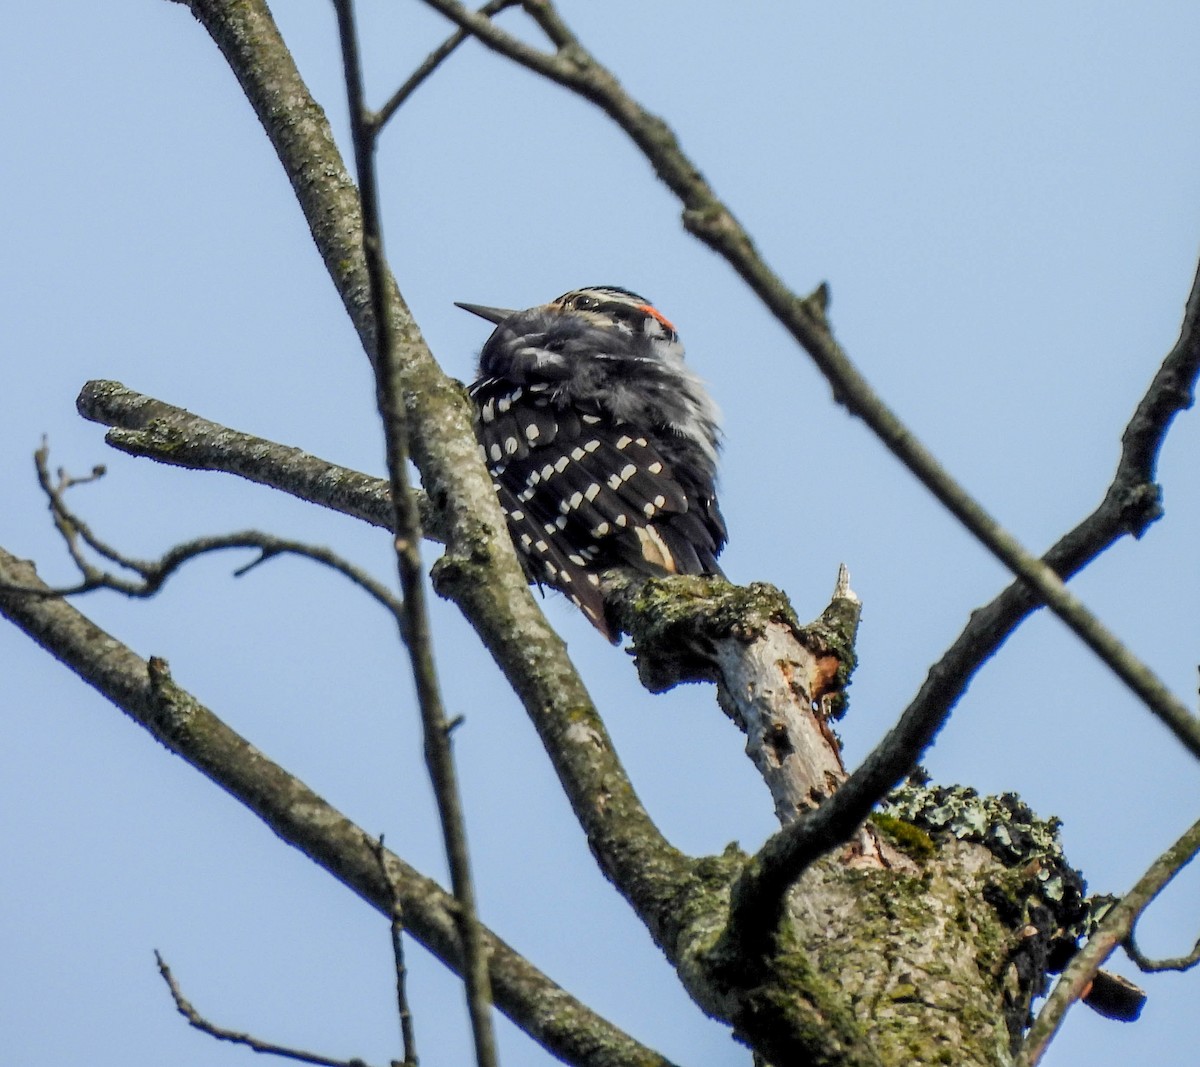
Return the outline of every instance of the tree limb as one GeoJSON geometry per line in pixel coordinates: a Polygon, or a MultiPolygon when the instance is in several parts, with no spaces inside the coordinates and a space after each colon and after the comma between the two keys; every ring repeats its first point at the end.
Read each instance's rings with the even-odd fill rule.
{"type": "MultiPolygon", "coordinates": [[[[95,380],[85,383],[75,403],[83,418],[111,427],[104,440],[117,451],[185,469],[218,471],[229,473],[385,529],[390,529],[392,509],[388,482],[324,460],[302,450],[221,425],[176,406],[134,391],[115,381],[95,380]]],[[[444,541],[445,533],[438,534],[436,516],[422,493],[421,527],[426,537],[444,541]]]]}
{"type": "MultiPolygon", "coordinates": [[[[254,747],[173,682],[163,660],[145,661],[63,600],[0,591],[0,613],[156,738],[261,818],[279,837],[312,859],[384,916],[390,916],[395,892],[399,891],[409,932],[427,949],[461,975],[462,953],[452,896],[390,852],[383,853],[387,876],[381,867],[378,842],[254,747]]],[[[568,994],[494,934],[485,933],[491,978],[498,1008],[553,1055],[580,1067],[621,1067],[630,1063],[669,1067],[668,1061],[627,1035],[568,994]]],[[[35,587],[41,584],[32,565],[0,549],[0,582],[35,587]]]]}

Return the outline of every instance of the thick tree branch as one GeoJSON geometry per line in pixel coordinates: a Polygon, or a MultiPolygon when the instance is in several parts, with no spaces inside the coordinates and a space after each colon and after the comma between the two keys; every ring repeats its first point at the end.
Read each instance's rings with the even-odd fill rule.
{"type": "Polygon", "coordinates": [[[1197,821],[1152,865],[1132,889],[1106,913],[1087,942],[1074,957],[1055,985],[1028,1034],[1017,1062],[1017,1067],[1036,1067],[1071,1005],[1085,994],[1100,968],[1111,953],[1128,938],[1137,919],[1180,870],[1190,862],[1200,849],[1200,821],[1197,821]]]}
{"type": "Polygon", "coordinates": [[[784,593],[762,582],[740,587],[707,578],[632,579],[625,573],[605,576],[610,612],[633,638],[640,681],[654,693],[684,682],[707,681],[716,684],[719,706],[747,736],[746,750],[769,789],[780,822],[786,825],[833,793],[846,776],[839,743],[830,726],[844,711],[845,691],[854,663],[854,644],[861,607],[842,566],[830,606],[817,621],[802,626],[784,593]]]}
{"type": "MultiPolygon", "coordinates": [[[[137,392],[115,381],[96,380],[85,383],[76,401],[77,411],[86,419],[111,427],[104,440],[118,451],[186,469],[219,471],[232,474],[388,530],[393,517],[388,480],[353,471],[295,448],[215,423],[181,408],[137,392]]],[[[436,517],[422,493],[421,525],[425,536],[437,540],[436,517]]]]}
{"type": "Polygon", "coordinates": [[[683,225],[730,264],[809,355],[831,385],[835,399],[870,427],[879,439],[982,544],[1035,591],[1039,599],[1067,624],[1168,727],[1193,754],[1200,758],[1200,723],[1143,662],[1136,657],[1066,588],[1058,574],[1019,543],[959,485],[869,385],[835,339],[826,317],[829,290],[824,286],[805,299],[788,288],[757,251],[747,233],[684,152],[671,130],[624,91],[613,74],[592,56],[569,31],[548,0],[526,0],[525,7],[560,50],[554,54],[543,53],[514,38],[454,0],[424,0],[460,26],[469,30],[491,49],[544,76],[597,105],[625,131],[683,205],[683,225]]]}
{"type": "MultiPolygon", "coordinates": [[[[399,384],[405,396],[412,454],[428,495],[442,519],[448,547],[434,574],[437,590],[455,601],[471,622],[519,696],[534,723],[601,867],[632,905],[661,944],[670,940],[675,917],[674,900],[690,869],[690,862],[664,839],[638,800],[585,687],[527,588],[478,450],[462,389],[439,370],[394,284],[390,290],[391,318],[401,359],[399,384]]],[[[188,4],[223,53],[269,137],[292,184],[324,262],[368,353],[375,350],[358,196],[338,152],[321,108],[312,100],[262,0],[193,0],[188,4]]]]}
{"type": "MultiPolygon", "coordinates": [[[[0,591],[0,613],[160,741],[261,818],[279,837],[312,859],[384,916],[390,916],[395,892],[400,894],[408,930],[428,950],[461,975],[462,952],[452,896],[388,851],[384,853],[386,875],[381,867],[379,843],[242,738],[174,682],[162,660],[145,661],[61,599],[0,591]]],[[[495,935],[485,931],[492,984],[498,1007],[534,1040],[566,1062],[588,1067],[620,1067],[632,1063],[669,1067],[665,1059],[628,1036],[569,995],[495,935]]],[[[35,587],[41,584],[32,565],[0,549],[0,583],[35,587]]]]}

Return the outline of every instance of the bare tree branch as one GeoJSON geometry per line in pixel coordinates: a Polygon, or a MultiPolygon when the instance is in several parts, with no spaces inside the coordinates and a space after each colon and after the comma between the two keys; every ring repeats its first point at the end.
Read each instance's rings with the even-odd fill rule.
{"type": "Polygon", "coordinates": [[[684,682],[707,681],[716,685],[718,705],[746,735],[746,751],[770,791],[778,820],[785,826],[835,791],[846,776],[840,744],[829,725],[843,714],[846,689],[854,663],[854,646],[861,607],[842,566],[830,605],[818,620],[802,626],[785,594],[772,586],[758,582],[742,587],[704,577],[631,580],[627,574],[605,575],[610,613],[634,639],[635,663],[643,686],[658,693],[684,682]]]}
{"type": "MultiPolygon", "coordinates": [[[[434,50],[373,116],[372,125],[376,132],[382,129],[396,112],[433,73],[471,34],[459,29],[434,50]]],[[[491,0],[476,12],[481,17],[491,17],[510,7],[515,6],[521,0],[491,0]]]]}
{"type": "Polygon", "coordinates": [[[1192,950],[1184,956],[1153,959],[1146,956],[1141,952],[1135,941],[1136,928],[1132,928],[1123,946],[1130,959],[1145,973],[1152,973],[1166,971],[1188,971],[1200,963],[1200,938],[1198,938],[1192,950]]]}
{"type": "MultiPolygon", "coordinates": [[[[134,391],[117,382],[98,380],[85,383],[76,401],[77,410],[86,419],[111,427],[104,440],[120,452],[187,469],[220,471],[236,475],[254,483],[270,486],[293,496],[385,529],[391,529],[392,509],[388,480],[351,470],[292,447],[218,424],[178,407],[134,391]]],[[[437,533],[436,517],[422,493],[421,525],[426,537],[444,541],[437,533]]]]}
{"type": "Polygon", "coordinates": [[[133,598],[145,599],[156,595],[170,577],[187,562],[208,553],[238,549],[258,550],[257,558],[233,571],[233,577],[241,577],[262,564],[281,555],[293,555],[320,563],[341,574],[373,598],[399,621],[403,619],[403,605],[389,590],[360,568],[325,548],[252,530],[192,539],[174,546],[157,560],[115,559],[120,564],[139,573],[139,580],[133,581],[95,567],[84,560],[84,579],[73,586],[35,588],[0,586],[4,591],[51,597],[71,596],[100,589],[108,589],[133,598]]]}
{"type": "Polygon", "coordinates": [[[1200,821],[1197,821],[1164,853],[1151,866],[1134,887],[1108,910],[1087,942],[1075,956],[1060,977],[1029,1031],[1016,1062],[1018,1067],[1036,1067],[1071,1006],[1086,993],[1100,968],[1111,953],[1128,938],[1137,919],[1180,870],[1190,862],[1200,849],[1200,821]]]}
{"type": "Polygon", "coordinates": [[[1200,758],[1200,721],[1176,698],[1147,665],[1131,653],[1063,583],[1056,571],[1027,550],[960,486],[869,385],[835,339],[827,319],[828,289],[824,285],[805,299],[789,289],[760,256],[745,230],[703,177],[664,122],[641,107],[568,30],[549,0],[526,0],[524,6],[558,46],[557,54],[543,53],[525,44],[454,0],[424,0],[461,27],[469,30],[491,49],[565,87],[600,107],[625,131],[683,205],[683,225],[729,263],[810,356],[832,386],[835,400],[862,419],[880,440],[991,553],[1033,589],[1041,600],[1171,729],[1192,754],[1200,758]]]}
{"type": "Polygon", "coordinates": [[[384,250],[375,167],[375,126],[365,104],[353,0],[335,0],[362,212],[362,242],[374,330],[373,362],[378,410],[383,426],[393,509],[392,527],[404,609],[400,631],[409,655],[421,717],[426,765],[432,782],[454,894],[459,905],[457,916],[465,955],[464,980],[476,1060],[479,1067],[496,1067],[498,1062],[491,1016],[492,996],[475,894],[461,793],[434,657],[427,609],[418,507],[410,486],[405,374],[391,310],[392,289],[384,250]]]}
{"type": "Polygon", "coordinates": [[[361,1059],[340,1060],[328,1058],[320,1055],[263,1041],[249,1034],[219,1027],[203,1017],[184,995],[177,981],[160,953],[155,950],[155,956],[160,973],[167,985],[178,1011],[192,1027],[216,1039],[247,1047],[256,1053],[265,1054],[322,1067],[367,1067],[361,1059]]]}
{"type": "Polygon", "coordinates": [[[400,1025],[404,1067],[418,1067],[419,1059],[416,1048],[415,1030],[407,992],[407,970],[404,948],[404,918],[402,897],[399,888],[393,880],[387,864],[383,833],[378,838],[377,856],[382,874],[387,884],[391,899],[390,912],[390,925],[396,985],[397,1011],[400,1025]]]}
{"type": "Polygon", "coordinates": [[[52,597],[71,596],[106,588],[133,598],[149,598],[157,594],[169,578],[188,561],[212,552],[236,549],[256,549],[259,557],[234,571],[234,577],[240,577],[270,559],[289,554],[321,563],[341,574],[378,602],[403,626],[405,622],[404,606],[389,590],[366,572],[329,549],[252,530],[192,539],[172,547],[157,560],[140,560],[124,554],[99,538],[92,530],[64,501],[66,491],[78,485],[95,481],[104,474],[104,467],[97,466],[87,478],[69,477],[60,469],[57,484],[52,481],[47,465],[48,449],[44,444],[35,454],[39,482],[49,501],[54,523],[83,578],[75,585],[60,587],[31,587],[3,586],[5,591],[52,597]],[[137,581],[94,566],[79,546],[80,541],[112,563],[137,575],[137,581]]]}
{"type": "MultiPolygon", "coordinates": [[[[163,660],[143,660],[64,600],[0,591],[0,613],[156,738],[261,818],[279,837],[312,859],[384,916],[390,915],[394,888],[400,891],[408,931],[426,948],[459,975],[463,957],[453,896],[391,853],[384,852],[388,879],[381,874],[377,841],[231,729],[172,680],[163,660]]],[[[580,1067],[621,1067],[630,1063],[669,1067],[668,1061],[622,1032],[553,982],[490,931],[486,935],[491,978],[498,1008],[554,1056],[580,1067]]],[[[33,566],[0,549],[0,582],[24,587],[40,584],[33,566]]]]}

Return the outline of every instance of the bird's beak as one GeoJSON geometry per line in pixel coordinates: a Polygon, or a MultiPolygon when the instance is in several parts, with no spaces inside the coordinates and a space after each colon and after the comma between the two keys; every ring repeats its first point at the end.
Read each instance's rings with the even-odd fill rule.
{"type": "Polygon", "coordinates": [[[487,320],[498,325],[516,312],[511,309],[505,309],[460,302],[455,302],[456,306],[487,320]]]}

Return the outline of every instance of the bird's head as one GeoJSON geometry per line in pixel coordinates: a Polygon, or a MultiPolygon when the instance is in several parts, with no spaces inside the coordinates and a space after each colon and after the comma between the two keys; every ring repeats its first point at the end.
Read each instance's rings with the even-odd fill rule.
{"type": "Polygon", "coordinates": [[[553,380],[575,375],[582,364],[594,361],[608,362],[612,371],[616,364],[626,364],[625,371],[636,370],[629,365],[664,359],[675,361],[683,355],[674,325],[644,297],[617,286],[593,286],[570,291],[545,304],[519,310],[464,303],[456,305],[497,325],[480,354],[480,373],[522,380],[531,377],[553,380]]]}
{"type": "Polygon", "coordinates": [[[602,328],[614,327],[636,333],[650,333],[674,339],[676,332],[672,323],[645,298],[629,290],[614,286],[589,286],[568,292],[545,304],[522,311],[460,302],[456,305],[497,325],[503,324],[511,317],[540,314],[568,317],[602,328]]]}

